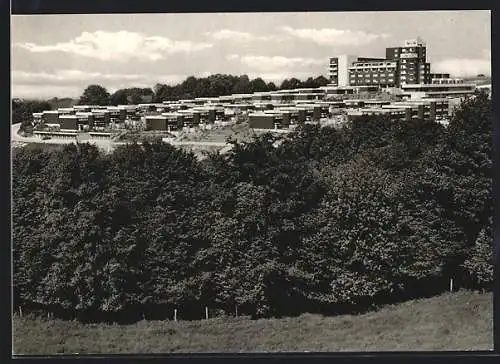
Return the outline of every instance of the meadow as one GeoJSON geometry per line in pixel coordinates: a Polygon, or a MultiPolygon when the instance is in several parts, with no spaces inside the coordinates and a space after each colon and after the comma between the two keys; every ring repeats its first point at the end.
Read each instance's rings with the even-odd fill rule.
{"type": "Polygon", "coordinates": [[[143,353],[192,353],[297,352],[402,351],[491,350],[493,346],[493,298],[491,293],[481,293],[463,290],[434,297],[408,301],[359,315],[325,316],[307,313],[296,317],[251,320],[245,317],[225,317],[193,321],[142,321],[127,325],[97,323],[89,324],[30,315],[21,317],[16,313],[13,320],[13,354],[35,355],[58,354],[120,354],[143,353]]]}

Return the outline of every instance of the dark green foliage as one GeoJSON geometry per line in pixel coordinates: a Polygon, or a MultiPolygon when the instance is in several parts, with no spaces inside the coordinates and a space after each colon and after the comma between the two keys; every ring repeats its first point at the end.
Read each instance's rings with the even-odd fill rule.
{"type": "Polygon", "coordinates": [[[33,126],[32,122],[33,118],[33,113],[41,112],[47,110],[51,110],[51,106],[48,102],[44,101],[34,100],[26,100],[12,99],[12,124],[21,123],[20,130],[21,131],[28,133],[32,132],[33,126]]]}
{"type": "Polygon", "coordinates": [[[103,87],[99,85],[90,85],[85,89],[78,102],[78,104],[83,105],[110,105],[110,95],[108,91],[103,87]]]}
{"type": "MultiPolygon", "coordinates": [[[[279,88],[272,82],[267,83],[260,78],[250,80],[247,75],[236,76],[224,74],[215,74],[202,78],[198,78],[191,76],[186,79],[181,83],[173,86],[162,84],[158,84],[154,87],[155,101],[158,102],[170,100],[187,99],[201,97],[214,97],[233,94],[246,94],[256,92],[276,91],[279,88]]],[[[311,77],[304,82],[294,78],[282,82],[280,89],[304,88],[306,87],[315,88],[327,85],[328,81],[325,77],[321,76],[314,78],[311,77]]],[[[118,98],[125,90],[120,93],[115,93],[118,98]]]]}
{"type": "Polygon", "coordinates": [[[494,273],[493,236],[493,220],[491,216],[487,225],[483,227],[478,235],[473,247],[469,250],[466,258],[462,265],[465,273],[469,281],[473,288],[483,288],[492,289],[494,277],[494,273]]]}
{"type": "MultiPolygon", "coordinates": [[[[73,145],[49,152],[34,148],[18,150],[13,159],[14,300],[19,305],[85,317],[111,319],[171,316],[176,307],[183,319],[204,317],[204,306],[229,313],[249,314],[254,317],[292,315],[315,310],[334,313],[364,309],[380,303],[446,291],[450,277],[458,287],[489,289],[493,278],[492,236],[491,103],[482,93],[464,103],[447,128],[428,121],[392,122],[383,118],[361,118],[341,128],[304,125],[283,141],[268,133],[245,143],[232,142],[234,147],[225,157],[214,153],[202,165],[193,155],[161,142],[125,145],[106,156],[90,145],[73,145]]],[[[224,77],[213,76],[214,87],[224,88],[224,77]]],[[[199,79],[192,78],[185,81],[195,94],[199,79]]],[[[245,77],[238,78],[241,87],[252,82],[245,77]]]]}
{"type": "Polygon", "coordinates": [[[136,105],[142,103],[151,102],[153,98],[154,94],[153,90],[150,88],[139,88],[134,88],[119,89],[110,96],[110,101],[111,105],[121,105],[132,104],[136,105]]]}

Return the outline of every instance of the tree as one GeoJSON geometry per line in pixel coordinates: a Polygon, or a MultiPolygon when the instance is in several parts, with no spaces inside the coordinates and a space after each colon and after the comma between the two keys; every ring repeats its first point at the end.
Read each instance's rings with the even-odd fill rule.
{"type": "Polygon", "coordinates": [[[110,103],[113,105],[124,105],[128,103],[127,97],[128,95],[127,89],[119,89],[110,96],[110,103]]]}
{"type": "Polygon", "coordinates": [[[233,86],[232,93],[235,94],[242,94],[249,93],[250,87],[250,81],[247,75],[241,75],[243,76],[239,76],[233,86]]]}
{"type": "Polygon", "coordinates": [[[263,78],[257,78],[251,81],[250,80],[249,89],[250,93],[259,92],[263,92],[268,91],[267,86],[267,84],[261,79],[263,78]]]}
{"type": "Polygon", "coordinates": [[[329,80],[323,76],[317,76],[313,81],[313,87],[319,87],[326,86],[329,82],[329,80]]]}
{"type": "Polygon", "coordinates": [[[286,79],[281,83],[280,88],[281,89],[294,89],[302,87],[302,84],[300,80],[296,78],[289,78],[291,79],[286,79]]]}
{"type": "Polygon", "coordinates": [[[267,85],[268,92],[269,91],[276,91],[278,89],[274,82],[269,82],[267,85]]]}
{"type": "MultiPolygon", "coordinates": [[[[14,304],[38,306],[52,312],[103,314],[106,318],[121,315],[166,317],[164,313],[181,306],[184,317],[199,318],[205,304],[229,312],[239,311],[254,316],[277,316],[314,310],[338,313],[346,309],[365,309],[377,304],[444,291],[450,277],[460,286],[491,289],[494,256],[491,247],[493,231],[491,101],[479,93],[463,103],[446,128],[433,121],[417,120],[396,122],[382,117],[359,118],[339,128],[304,125],[285,137],[265,133],[248,142],[231,141],[233,149],[223,156],[213,152],[202,164],[191,154],[161,142],[123,145],[107,156],[87,144],[70,145],[57,152],[21,149],[13,157],[13,216],[14,304]]],[[[238,82],[238,78],[225,75],[188,81],[196,88],[208,84],[221,92],[238,82]]],[[[181,86],[155,86],[157,97],[183,95],[181,86]]]]}
{"type": "Polygon", "coordinates": [[[32,133],[33,127],[33,113],[41,112],[47,110],[51,110],[51,107],[49,103],[45,101],[31,100],[22,100],[12,99],[12,123],[14,124],[21,123],[20,127],[20,131],[28,134],[32,133]]]}
{"type": "Polygon", "coordinates": [[[77,100],[70,98],[59,98],[55,97],[47,101],[51,105],[51,109],[55,110],[59,108],[69,108],[73,106],[77,103],[77,100]]]}
{"type": "Polygon", "coordinates": [[[78,103],[81,105],[110,105],[110,95],[107,90],[103,87],[99,85],[89,85],[84,91],[80,98],[78,103]]]}

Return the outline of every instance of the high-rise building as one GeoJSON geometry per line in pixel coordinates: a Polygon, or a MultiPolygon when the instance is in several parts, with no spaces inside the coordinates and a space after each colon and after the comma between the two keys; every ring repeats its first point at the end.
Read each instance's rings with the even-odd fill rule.
{"type": "Polygon", "coordinates": [[[406,84],[430,84],[432,81],[432,75],[430,72],[430,63],[427,62],[426,55],[426,43],[419,37],[413,40],[406,40],[403,46],[386,48],[386,58],[372,58],[344,55],[330,58],[329,66],[330,84],[334,86],[366,86],[399,87],[406,84]]]}
{"type": "Polygon", "coordinates": [[[337,86],[349,86],[349,72],[348,67],[359,58],[357,56],[349,55],[344,54],[337,57],[331,57],[330,59],[329,68],[330,84],[337,86]]]}
{"type": "Polygon", "coordinates": [[[394,47],[386,48],[386,58],[389,60],[393,60],[398,62],[398,76],[400,84],[423,84],[430,83],[430,63],[426,62],[426,44],[419,36],[417,39],[405,41],[404,46],[400,47],[394,47]]]}

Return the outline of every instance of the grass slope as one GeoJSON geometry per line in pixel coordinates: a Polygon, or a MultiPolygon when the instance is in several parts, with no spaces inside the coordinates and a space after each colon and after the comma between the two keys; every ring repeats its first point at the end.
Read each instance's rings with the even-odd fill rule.
{"type": "Polygon", "coordinates": [[[355,316],[347,315],[332,317],[308,314],[295,318],[251,320],[244,318],[224,318],[187,322],[155,321],[142,321],[131,325],[83,324],[78,322],[14,316],[13,323],[13,334],[14,354],[82,354],[200,352],[220,352],[333,351],[361,351],[472,350],[489,350],[493,348],[493,314],[492,293],[460,292],[422,299],[385,307],[377,311],[355,316]]]}

